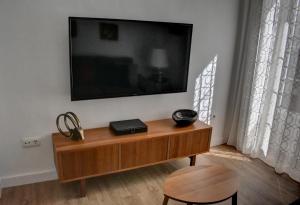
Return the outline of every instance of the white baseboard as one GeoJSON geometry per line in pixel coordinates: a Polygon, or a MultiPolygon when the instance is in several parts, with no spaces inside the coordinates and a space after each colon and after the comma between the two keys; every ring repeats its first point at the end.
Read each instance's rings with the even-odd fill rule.
{"type": "Polygon", "coordinates": [[[38,172],[27,173],[23,174],[7,176],[2,177],[2,188],[10,187],[15,186],[40,182],[46,181],[53,180],[57,179],[57,174],[55,169],[50,169],[52,170],[45,170],[38,172]]]}

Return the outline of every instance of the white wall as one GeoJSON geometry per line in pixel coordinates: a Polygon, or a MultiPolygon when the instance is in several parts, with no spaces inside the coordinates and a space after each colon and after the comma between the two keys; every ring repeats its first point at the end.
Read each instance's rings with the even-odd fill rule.
{"type": "Polygon", "coordinates": [[[87,128],[107,125],[108,121],[135,118],[146,120],[170,117],[171,113],[178,108],[192,108],[195,81],[196,77],[215,55],[218,55],[214,103],[213,107],[216,118],[213,123],[214,129],[212,145],[223,143],[222,133],[225,115],[230,73],[232,63],[238,8],[238,0],[76,0],[0,0],[0,176],[5,186],[30,182],[33,177],[37,181],[55,177],[50,133],[56,132],[55,119],[58,114],[70,110],[76,112],[80,117],[83,127],[87,128]],[[182,22],[193,23],[194,27],[191,56],[188,89],[188,93],[104,99],[74,102],[70,101],[68,41],[68,16],[101,17],[182,22]],[[42,138],[42,143],[40,147],[23,149],[21,145],[21,138],[26,136],[38,136],[42,138]]]}

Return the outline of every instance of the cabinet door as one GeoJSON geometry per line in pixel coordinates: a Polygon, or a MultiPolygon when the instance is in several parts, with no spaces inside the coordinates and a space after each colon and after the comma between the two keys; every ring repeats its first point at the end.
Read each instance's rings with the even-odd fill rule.
{"type": "Polygon", "coordinates": [[[94,175],[96,175],[116,170],[118,169],[119,161],[119,154],[118,145],[107,145],[94,148],[75,151],[69,151],[58,153],[59,166],[60,166],[59,172],[59,176],[61,180],[67,180],[94,175]]]}
{"type": "Polygon", "coordinates": [[[157,162],[165,160],[167,160],[167,159],[168,137],[160,137],[158,138],[154,138],[121,144],[121,169],[125,169],[127,168],[140,166],[157,162]]]}
{"type": "Polygon", "coordinates": [[[188,156],[205,152],[209,151],[211,130],[207,129],[208,130],[204,130],[187,133],[180,134],[178,135],[170,136],[170,141],[169,158],[175,158],[188,156]]]}

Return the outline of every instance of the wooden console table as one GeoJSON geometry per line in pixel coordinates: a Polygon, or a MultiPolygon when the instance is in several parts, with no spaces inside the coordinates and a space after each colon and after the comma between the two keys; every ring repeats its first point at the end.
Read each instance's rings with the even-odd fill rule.
{"type": "Polygon", "coordinates": [[[80,181],[80,196],[86,196],[85,179],[87,178],[114,173],[137,168],[156,164],[183,157],[191,157],[190,165],[195,165],[196,155],[202,153],[209,151],[212,127],[202,122],[198,121],[191,125],[186,127],[176,127],[174,121],[170,119],[159,120],[146,122],[148,128],[148,132],[117,136],[107,127],[90,129],[84,130],[85,137],[85,141],[72,141],[58,133],[52,135],[55,164],[60,182],[80,181]]]}

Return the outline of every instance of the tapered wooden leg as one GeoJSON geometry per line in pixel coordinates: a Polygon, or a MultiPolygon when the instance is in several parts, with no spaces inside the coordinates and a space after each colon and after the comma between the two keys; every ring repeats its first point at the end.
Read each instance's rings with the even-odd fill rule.
{"type": "Polygon", "coordinates": [[[168,203],[169,197],[165,196],[164,198],[163,205],[167,205],[168,203]]]}
{"type": "Polygon", "coordinates": [[[195,166],[196,160],[196,155],[188,157],[190,158],[190,166],[195,166]]]}
{"type": "Polygon", "coordinates": [[[232,197],[232,205],[237,205],[237,191],[232,197]]]}
{"type": "Polygon", "coordinates": [[[81,179],[80,182],[80,197],[85,197],[86,195],[86,180],[85,179],[81,179]]]}

